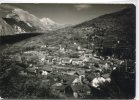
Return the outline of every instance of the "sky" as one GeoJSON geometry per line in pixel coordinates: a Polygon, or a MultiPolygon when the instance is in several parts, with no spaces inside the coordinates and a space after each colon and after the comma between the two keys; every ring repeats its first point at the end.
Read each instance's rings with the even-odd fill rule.
{"type": "Polygon", "coordinates": [[[26,4],[16,3],[10,3],[12,4],[7,4],[11,6],[11,7],[18,8],[25,10],[32,14],[40,18],[47,17],[45,18],[49,18],[54,21],[61,24],[77,24],[85,21],[90,20],[99,16],[102,15],[118,11],[132,5],[126,4],[51,4],[39,3],[41,4],[35,3],[36,4],[30,3],[26,4]]]}

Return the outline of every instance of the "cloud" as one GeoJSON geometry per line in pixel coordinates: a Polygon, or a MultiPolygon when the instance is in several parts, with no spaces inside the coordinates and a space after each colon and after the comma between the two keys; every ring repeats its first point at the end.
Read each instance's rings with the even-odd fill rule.
{"type": "Polygon", "coordinates": [[[74,5],[74,6],[77,10],[81,10],[88,9],[92,7],[92,5],[86,4],[77,4],[79,5],[74,5]]]}
{"type": "Polygon", "coordinates": [[[7,4],[2,4],[4,3],[0,4],[0,12],[4,13],[8,13],[12,11],[13,9],[17,8],[17,7],[7,4]]]}
{"type": "Polygon", "coordinates": [[[8,10],[12,9],[10,10],[17,8],[17,7],[7,4],[0,4],[0,8],[3,9],[10,9],[8,10]]]}

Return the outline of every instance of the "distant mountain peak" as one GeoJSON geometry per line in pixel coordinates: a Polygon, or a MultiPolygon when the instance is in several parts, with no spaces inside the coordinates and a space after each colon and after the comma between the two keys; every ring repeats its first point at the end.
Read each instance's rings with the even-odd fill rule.
{"type": "Polygon", "coordinates": [[[33,17],[35,17],[35,16],[26,11],[23,10],[18,8],[16,8],[11,11],[13,12],[9,14],[5,17],[8,18],[16,18],[18,20],[23,21],[27,21],[33,17]]]}
{"type": "Polygon", "coordinates": [[[41,19],[34,15],[29,12],[19,8],[15,8],[13,9],[9,12],[6,14],[5,15],[3,18],[3,20],[5,20],[7,24],[9,24],[10,27],[13,28],[14,32],[15,30],[15,34],[23,33],[32,32],[46,32],[50,30],[54,30],[62,28],[66,26],[66,25],[59,24],[55,22],[49,18],[44,17],[41,19]]]}
{"type": "Polygon", "coordinates": [[[35,16],[36,15],[31,14],[27,11],[21,10],[23,9],[16,8],[14,9],[13,9],[12,13],[7,14],[6,18],[10,18],[14,19],[18,22],[21,21],[28,25],[30,27],[35,28],[35,30],[42,31],[42,30],[46,30],[45,26],[43,24],[40,20],[40,19],[35,16]]]}
{"type": "Polygon", "coordinates": [[[47,25],[51,25],[56,24],[54,21],[49,18],[44,17],[41,19],[39,20],[47,25]]]}
{"type": "Polygon", "coordinates": [[[46,26],[46,28],[50,30],[54,30],[66,27],[67,26],[69,25],[61,24],[57,23],[52,20],[49,18],[44,17],[39,20],[44,24],[42,25],[46,26]]]}

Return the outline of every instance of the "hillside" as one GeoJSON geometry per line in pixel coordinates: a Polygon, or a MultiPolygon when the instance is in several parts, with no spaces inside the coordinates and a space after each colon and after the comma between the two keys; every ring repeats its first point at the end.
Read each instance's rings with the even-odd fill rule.
{"type": "Polygon", "coordinates": [[[78,29],[78,28],[82,30],[80,31],[84,31],[88,32],[89,37],[88,37],[90,41],[92,40],[93,42],[93,36],[98,36],[103,38],[103,42],[102,45],[105,46],[106,46],[111,47],[112,45],[107,44],[105,45],[105,43],[109,43],[118,41],[120,42],[121,40],[121,44],[118,44],[122,46],[122,43],[126,45],[123,46],[131,46],[131,44],[134,48],[135,44],[135,26],[135,7],[130,7],[132,8],[125,9],[121,11],[109,14],[104,15],[96,18],[89,21],[87,21],[73,27],[73,28],[78,29]]]}
{"type": "Polygon", "coordinates": [[[14,34],[14,30],[12,29],[10,25],[8,25],[1,17],[0,19],[0,36],[9,35],[13,35],[14,34]]]}
{"type": "MultiPolygon", "coordinates": [[[[135,23],[135,7],[130,7],[132,8],[125,9],[121,11],[109,14],[104,15],[96,18],[89,21],[87,21],[73,27],[73,29],[78,30],[86,34],[84,37],[87,36],[87,40],[90,42],[94,43],[96,48],[98,47],[99,48],[101,47],[106,48],[106,52],[104,53],[110,54],[111,51],[107,49],[112,48],[113,48],[118,51],[118,50],[122,52],[124,51],[125,52],[128,54],[128,52],[133,51],[134,53],[133,53],[129,55],[133,58],[135,58],[135,56],[131,56],[131,55],[135,55],[135,37],[135,32],[136,28],[135,23]]],[[[123,56],[126,54],[118,54],[123,56]]],[[[112,52],[116,52],[114,51],[112,50],[112,52]]],[[[103,51],[105,51],[104,48],[103,51]]]]}

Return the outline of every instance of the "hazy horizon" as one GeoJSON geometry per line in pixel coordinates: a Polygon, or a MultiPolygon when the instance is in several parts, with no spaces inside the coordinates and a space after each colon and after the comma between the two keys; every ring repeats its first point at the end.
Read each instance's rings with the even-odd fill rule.
{"type": "Polygon", "coordinates": [[[33,14],[38,17],[41,18],[45,17],[48,18],[49,18],[54,21],[61,24],[77,24],[94,18],[102,15],[118,11],[127,7],[131,5],[127,4],[42,4],[26,3],[22,3],[24,4],[18,3],[13,3],[11,4],[5,4],[10,6],[8,7],[18,8],[22,9],[29,12],[29,13],[33,14]]]}

